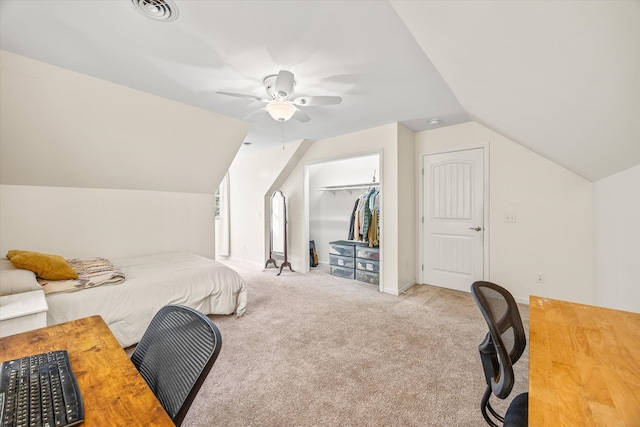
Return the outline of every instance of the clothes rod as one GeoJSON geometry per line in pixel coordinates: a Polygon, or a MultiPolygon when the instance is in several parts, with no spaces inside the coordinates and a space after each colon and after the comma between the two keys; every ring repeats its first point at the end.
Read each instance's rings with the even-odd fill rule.
{"type": "Polygon", "coordinates": [[[343,191],[347,191],[352,192],[350,191],[361,189],[365,189],[379,186],[379,182],[370,182],[372,183],[352,184],[341,185],[329,186],[319,187],[316,191],[326,191],[330,192],[343,191]]]}

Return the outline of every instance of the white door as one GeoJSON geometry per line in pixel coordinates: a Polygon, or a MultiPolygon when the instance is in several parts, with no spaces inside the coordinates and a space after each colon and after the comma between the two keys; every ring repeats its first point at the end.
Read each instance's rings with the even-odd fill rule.
{"type": "Polygon", "coordinates": [[[484,148],[474,149],[428,155],[423,157],[423,265],[423,283],[467,292],[473,282],[484,278],[484,148]]]}

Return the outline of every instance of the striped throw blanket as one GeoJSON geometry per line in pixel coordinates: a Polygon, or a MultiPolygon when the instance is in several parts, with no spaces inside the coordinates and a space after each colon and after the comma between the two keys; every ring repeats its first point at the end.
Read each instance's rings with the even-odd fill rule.
{"type": "Polygon", "coordinates": [[[70,259],[66,262],[78,273],[78,279],[54,281],[38,278],[38,282],[42,285],[45,294],[61,292],[71,292],[103,285],[114,285],[119,284],[125,281],[125,276],[119,269],[115,268],[109,259],[102,258],[89,258],[87,259],[70,259]]]}

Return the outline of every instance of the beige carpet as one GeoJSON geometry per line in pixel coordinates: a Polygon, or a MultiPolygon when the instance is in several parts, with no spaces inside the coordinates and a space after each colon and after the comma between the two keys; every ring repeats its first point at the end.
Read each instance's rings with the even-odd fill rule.
{"type": "MultiPolygon", "coordinates": [[[[285,270],[279,278],[275,269],[262,270],[260,266],[227,262],[247,280],[249,287],[248,311],[244,317],[212,316],[223,337],[221,353],[185,419],[185,426],[486,426],[478,407],[485,385],[477,348],[486,333],[484,321],[469,293],[459,292],[423,285],[414,286],[405,295],[395,296],[380,293],[372,285],[330,276],[322,266],[305,275],[285,270]]],[[[517,383],[512,396],[527,389],[528,351],[516,365],[517,383]]],[[[528,332],[528,306],[521,306],[521,314],[528,332]]],[[[499,402],[499,407],[506,407],[507,402],[499,402]]]]}

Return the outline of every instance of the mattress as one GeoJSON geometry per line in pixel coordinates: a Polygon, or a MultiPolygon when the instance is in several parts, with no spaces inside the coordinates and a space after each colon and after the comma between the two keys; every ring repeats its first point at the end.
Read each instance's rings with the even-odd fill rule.
{"type": "Polygon", "coordinates": [[[101,315],[122,346],[127,347],[138,342],[155,314],[161,307],[171,304],[184,305],[208,314],[244,314],[247,302],[247,287],[245,281],[236,271],[221,263],[190,253],[172,253],[128,258],[112,259],[113,264],[124,273],[125,281],[116,285],[106,285],[72,292],[48,294],[46,298],[49,308],[47,314],[47,324],[51,325],[93,315],[101,315]]]}

